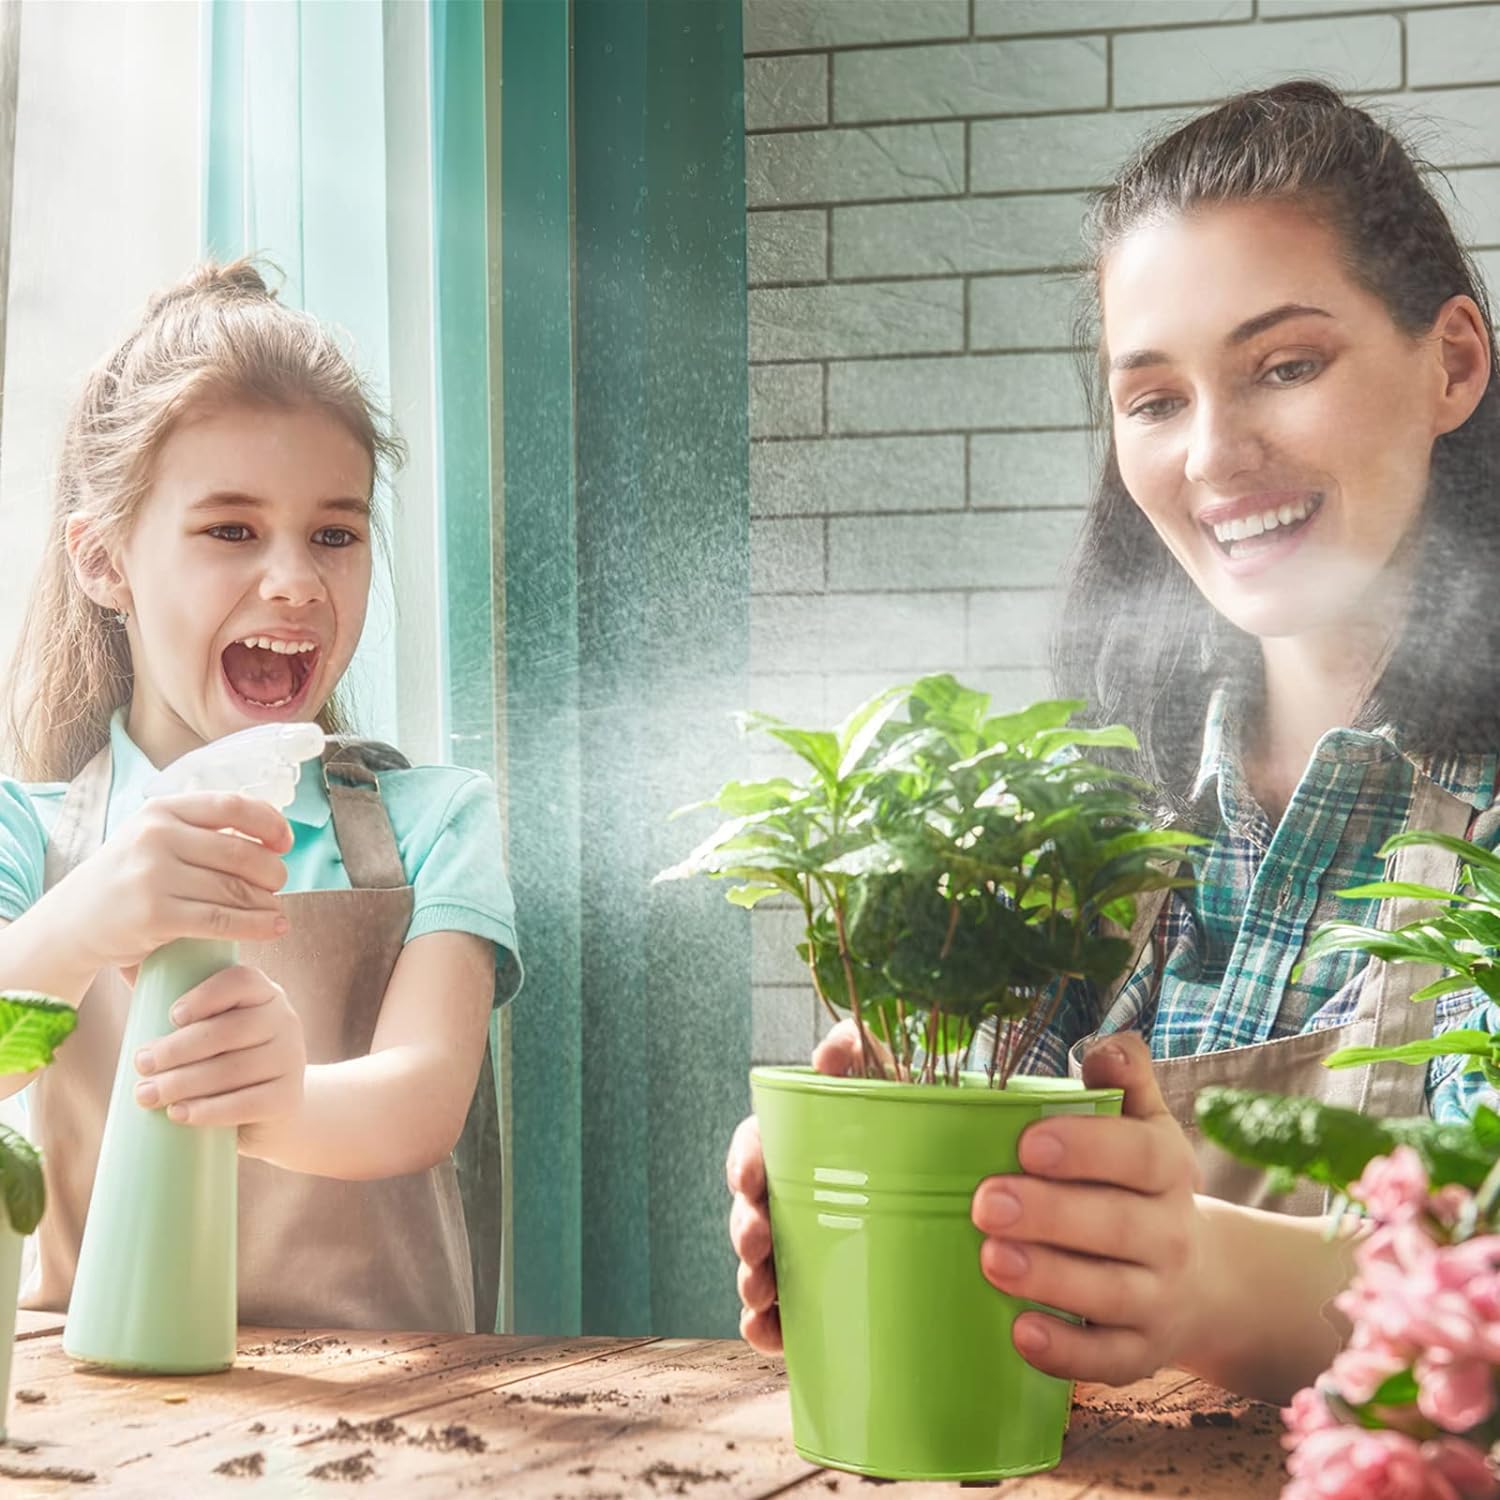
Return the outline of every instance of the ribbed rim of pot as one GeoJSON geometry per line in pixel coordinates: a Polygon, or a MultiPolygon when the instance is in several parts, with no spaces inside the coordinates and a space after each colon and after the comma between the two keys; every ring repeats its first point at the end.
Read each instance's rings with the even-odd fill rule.
{"type": "Polygon", "coordinates": [[[790,1066],[757,1066],[751,1070],[751,1079],[761,1087],[790,1092],[836,1094],[846,1096],[888,1098],[912,1103],[960,1105],[966,1107],[1002,1107],[1008,1105],[1033,1105],[1041,1098],[1065,1099],[1068,1103],[1123,1100],[1123,1090],[1114,1088],[1086,1088],[1076,1079],[1046,1075],[1013,1075],[1005,1089],[992,1088],[983,1072],[965,1072],[966,1086],[956,1088],[945,1084],[915,1084],[890,1080],[825,1075],[806,1065],[790,1066]]]}

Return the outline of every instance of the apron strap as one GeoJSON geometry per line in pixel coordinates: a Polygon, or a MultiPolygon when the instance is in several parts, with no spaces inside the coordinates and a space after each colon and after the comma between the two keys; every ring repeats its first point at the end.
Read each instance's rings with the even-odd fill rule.
{"type": "Polygon", "coordinates": [[[379,792],[378,771],[408,767],[408,763],[396,749],[378,742],[335,736],[324,750],[322,769],[338,846],[353,889],[384,889],[405,887],[408,882],[386,808],[379,792]]]}
{"type": "Polygon", "coordinates": [[[103,843],[112,777],[112,753],[107,744],[88,763],[69,785],[57,820],[48,837],[45,853],[43,889],[48,892],[103,843]]]}

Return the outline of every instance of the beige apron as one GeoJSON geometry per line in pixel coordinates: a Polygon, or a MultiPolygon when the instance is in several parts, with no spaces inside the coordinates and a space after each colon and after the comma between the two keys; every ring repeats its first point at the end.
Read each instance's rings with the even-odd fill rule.
{"type": "MultiPolygon", "coordinates": [[[[242,1156],[239,1175],[238,1276],[240,1322],[268,1326],[473,1331],[474,1297],[464,1215],[452,1158],[427,1171],[372,1181],[351,1181],[294,1173],[242,1156]]],[[[382,1001],[410,922],[414,902],[375,778],[358,743],[330,746],[322,764],[335,834],[352,889],[289,894],[281,899],[292,930],[276,943],[241,944],[241,962],[260,968],[285,989],[303,1022],[309,1064],[328,1064],[368,1054],[382,1001]]],[[[130,997],[118,970],[102,971],[81,1004],[77,1029],[52,1065],[32,1084],[29,1106],[34,1138],[46,1143],[45,1171],[48,1208],[38,1231],[38,1259],[20,1305],[61,1313],[69,1299],[130,997]]],[[[108,747],[72,782],[47,849],[45,883],[49,890],[103,841],[111,778],[108,747]]]]}
{"type": "MultiPolygon", "coordinates": [[[[1208,1195],[1245,1205],[1304,1215],[1325,1213],[1328,1196],[1322,1188],[1304,1182],[1289,1194],[1272,1196],[1263,1170],[1235,1159],[1201,1135],[1193,1105],[1199,1089],[1219,1085],[1305,1096],[1379,1117],[1415,1116],[1426,1112],[1425,1066],[1390,1063],[1334,1070],[1322,1066],[1325,1058],[1343,1047],[1398,1045],[1432,1036],[1436,1001],[1411,1002],[1412,994],[1442,976],[1438,966],[1372,961],[1362,985],[1354,1018],[1347,1023],[1265,1042],[1154,1062],[1154,1073],[1169,1110],[1192,1142],[1208,1195]]],[[[1419,774],[1407,827],[1464,836],[1473,809],[1419,774]]],[[[1387,878],[1453,890],[1458,883],[1458,857],[1434,847],[1406,847],[1395,852],[1387,878]]],[[[1163,891],[1143,902],[1131,935],[1141,962],[1152,948],[1155,927],[1168,895],[1163,891]]],[[[1403,899],[1382,902],[1377,924],[1387,931],[1420,917],[1426,904],[1403,899]]],[[[1096,1034],[1129,1028],[1133,1017],[1121,1011],[1117,1002],[1096,1034]]],[[[1093,1036],[1074,1045],[1069,1054],[1069,1074],[1081,1077],[1081,1058],[1093,1036]]],[[[1473,836],[1481,842],[1500,816],[1500,808],[1480,817],[1473,836]]],[[[1113,1001],[1128,980],[1128,975],[1109,991],[1113,1001]]]]}

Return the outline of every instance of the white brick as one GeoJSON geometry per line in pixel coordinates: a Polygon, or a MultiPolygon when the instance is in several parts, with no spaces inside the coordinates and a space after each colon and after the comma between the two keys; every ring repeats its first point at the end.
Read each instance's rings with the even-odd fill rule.
{"type": "Polygon", "coordinates": [[[977,593],[970,595],[966,661],[968,668],[1035,669],[1047,666],[1049,641],[1057,605],[1057,594],[1050,589],[977,593]]]}
{"type": "Polygon", "coordinates": [[[977,508],[1079,507],[1090,501],[1093,482],[1092,432],[1086,431],[973,435],[971,439],[971,505],[977,508]]]}
{"type": "MultiPolygon", "coordinates": [[[[815,999],[810,985],[799,986],[752,986],[751,1065],[807,1064],[818,1039],[815,1022],[815,999]]],[[[752,924],[764,914],[760,909],[750,915],[752,924]]],[[[802,968],[793,951],[793,960],[802,968]]]]}
{"type": "Polygon", "coordinates": [[[1080,284],[1076,274],[1045,273],[975,279],[970,285],[970,348],[976,351],[1037,348],[1070,349],[1074,347],[1073,320],[1079,304],[1080,284]]]}
{"type": "Polygon", "coordinates": [[[746,141],[748,205],[753,208],[877,199],[911,199],[946,196],[964,191],[963,125],[943,123],[860,129],[839,129],[751,136],[746,141]]]}
{"type": "Polygon", "coordinates": [[[749,339],[751,360],[776,360],[955,351],[963,348],[963,286],[959,280],[832,285],[804,288],[757,290],[749,293],[749,339]]]}
{"type": "MultiPolygon", "coordinates": [[[[792,673],[820,673],[826,669],[821,657],[824,635],[825,594],[809,594],[800,596],[752,596],[750,603],[750,659],[753,670],[758,674],[776,670],[792,673]]],[[[751,741],[752,749],[771,749],[763,736],[754,736],[751,741]]]]}
{"type": "Polygon", "coordinates": [[[798,985],[808,980],[808,971],[795,954],[795,947],[805,934],[805,920],[801,911],[793,907],[776,906],[756,908],[750,919],[752,923],[752,983],[756,985],[798,985]]]}
{"type": "Polygon", "coordinates": [[[1082,38],[1015,43],[966,43],[958,45],[894,48],[839,54],[833,71],[834,119],[843,122],[1027,113],[1104,106],[1107,101],[1107,68],[1104,37],[1082,38]]]}
{"type": "Polygon", "coordinates": [[[1081,390],[1071,355],[1043,354],[911,358],[903,360],[839,363],[830,368],[829,399],[830,430],[847,433],[899,432],[1077,426],[1086,421],[1081,390]]]}
{"type": "Polygon", "coordinates": [[[785,520],[751,520],[749,541],[750,585],[753,594],[798,593],[819,590],[824,586],[825,570],[824,522],[819,518],[785,520]]]}
{"type": "Polygon", "coordinates": [[[782,436],[803,436],[822,432],[823,370],[820,365],[752,366],[749,372],[749,424],[751,437],[782,436]]]}
{"type": "Polygon", "coordinates": [[[1410,10],[1422,7],[1451,6],[1455,0],[1398,0],[1398,7],[1393,7],[1392,0],[1260,0],[1259,14],[1262,19],[1275,19],[1322,14],[1341,14],[1393,9],[1410,10]]]}
{"type": "Polygon", "coordinates": [[[820,53],[768,58],[747,58],[745,62],[746,131],[826,124],[828,119],[828,58],[820,53]]]}
{"type": "Polygon", "coordinates": [[[991,695],[991,711],[995,713],[1015,712],[1036,702],[1056,696],[1049,671],[1041,668],[1019,670],[992,669],[971,671],[963,679],[966,684],[991,695]]]}
{"type": "Polygon", "coordinates": [[[751,286],[773,283],[819,281],[825,279],[827,268],[827,212],[820,209],[752,212],[747,215],[747,245],[748,279],[751,286]]]}
{"type": "Polygon", "coordinates": [[[1475,253],[1473,258],[1488,291],[1492,307],[1500,296],[1500,250],[1489,250],[1475,253]]]}
{"type": "Polygon", "coordinates": [[[960,435],[928,438],[833,439],[753,444],[750,451],[750,490],[752,515],[964,508],[964,440],[960,435]]]}
{"type": "Polygon", "coordinates": [[[1433,177],[1431,185],[1449,210],[1461,239],[1472,245],[1500,245],[1500,168],[1453,170],[1445,177],[1433,177]]]}
{"type": "Polygon", "coordinates": [[[1207,27],[1117,36],[1114,43],[1114,101],[1117,106],[1214,102],[1237,90],[1266,85],[1293,75],[1318,74],[1342,88],[1357,90],[1393,89],[1401,86],[1401,36],[1399,20],[1392,16],[1365,16],[1347,20],[1323,19],[1258,26],[1207,27]]]}
{"type": "MultiPolygon", "coordinates": [[[[828,596],[824,616],[824,663],[829,671],[857,671],[876,662],[897,674],[924,670],[963,659],[966,597],[960,592],[902,593],[898,583],[890,593],[828,596]]],[[[856,521],[866,539],[878,546],[882,526],[899,535],[902,531],[897,517],[856,521]]]]}
{"type": "Polygon", "coordinates": [[[1052,586],[1075,540],[1082,513],[1074,511],[995,512],[870,519],[836,519],[830,523],[830,585],[836,589],[863,590],[939,588],[958,589],[1052,586]]]}
{"type": "Polygon", "coordinates": [[[1420,143],[1423,156],[1436,167],[1447,168],[1493,163],[1496,158],[1496,121],[1500,119],[1500,87],[1483,87],[1377,95],[1362,101],[1377,117],[1420,143]]]}
{"type": "Polygon", "coordinates": [[[833,260],[836,277],[939,274],[1042,269],[1080,265],[1083,255],[1081,228],[1084,200],[1067,193],[908,205],[898,204],[835,209],[833,227],[833,260]]]}
{"type": "MultiPolygon", "coordinates": [[[[750,677],[748,706],[751,711],[769,714],[799,727],[822,727],[828,722],[824,675],[812,673],[792,673],[780,670],[777,662],[770,661],[762,663],[752,662],[752,667],[760,666],[765,670],[753,670],[750,677]]],[[[761,737],[756,736],[749,742],[758,745],[761,737]]]]}
{"type": "Polygon", "coordinates": [[[853,45],[952,38],[968,35],[968,0],[744,0],[744,46],[746,53],[805,50],[853,45]]]}
{"type": "Polygon", "coordinates": [[[1500,4],[1413,14],[1406,18],[1408,57],[1408,83],[1411,87],[1500,82],[1500,4]]]}
{"type": "Polygon", "coordinates": [[[976,33],[982,36],[1082,30],[1116,30],[1145,26],[1249,20],[1252,14],[1252,0],[976,0],[976,33]]]}
{"type": "Polygon", "coordinates": [[[1141,138],[1187,116],[1185,110],[1106,112],[1080,115],[1053,115],[1011,120],[976,121],[971,128],[971,191],[979,193],[1098,187],[1107,185],[1141,138]]]}

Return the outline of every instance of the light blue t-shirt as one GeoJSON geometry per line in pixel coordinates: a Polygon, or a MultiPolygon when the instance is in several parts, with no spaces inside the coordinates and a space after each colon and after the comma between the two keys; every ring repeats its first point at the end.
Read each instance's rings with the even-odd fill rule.
{"type": "MultiPolygon", "coordinates": [[[[469,932],[496,946],[496,1004],[503,1004],[516,994],[522,979],[515,934],[514,902],[505,871],[499,811],[493,783],[480,773],[455,767],[423,766],[380,772],[379,786],[408,882],[414,889],[413,914],[404,941],[437,931],[469,932]]],[[[66,783],[24,784],[0,776],[0,920],[15,920],[42,896],[46,845],[67,793],[66,783]]],[[[326,787],[315,763],[304,769],[293,804],[285,811],[295,842],[285,861],[289,873],[283,894],[351,888],[336,841],[326,787]]],[[[156,768],[126,734],[122,709],[110,724],[114,772],[106,818],[106,839],[141,806],[156,768]]]]}

